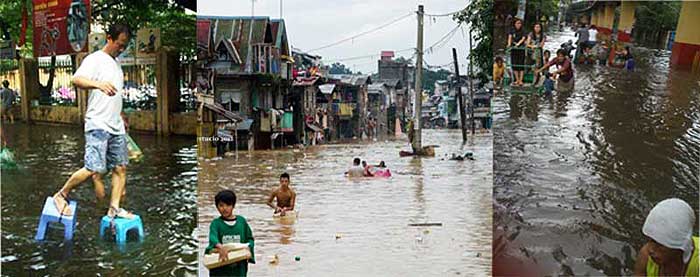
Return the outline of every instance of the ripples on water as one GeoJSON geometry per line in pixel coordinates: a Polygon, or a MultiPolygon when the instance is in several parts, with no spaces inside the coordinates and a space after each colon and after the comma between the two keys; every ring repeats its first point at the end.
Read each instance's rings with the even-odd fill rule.
{"type": "MultiPolygon", "coordinates": [[[[475,142],[462,146],[460,133],[456,130],[424,130],[424,145],[439,144],[435,158],[399,158],[398,151],[409,149],[408,144],[403,141],[325,145],[302,150],[258,151],[249,156],[240,151],[238,159],[231,157],[213,161],[202,161],[199,176],[198,208],[199,214],[197,235],[201,252],[207,244],[209,223],[219,215],[213,203],[214,194],[223,189],[233,189],[237,195],[236,212],[248,219],[255,237],[256,264],[249,267],[250,276],[317,276],[330,273],[334,276],[411,276],[444,275],[481,276],[490,275],[491,255],[492,140],[490,136],[477,137],[475,142]],[[269,192],[277,186],[281,172],[290,172],[292,187],[296,190],[299,218],[294,225],[283,225],[272,221],[272,210],[265,204],[269,192]],[[370,179],[349,180],[342,175],[357,156],[376,164],[383,159],[394,175],[391,179],[370,179]],[[463,162],[443,160],[445,154],[458,153],[471,150],[477,160],[463,162]],[[443,227],[408,227],[408,223],[419,223],[442,222],[443,227]],[[268,256],[279,255],[279,265],[270,265],[268,256]],[[294,256],[300,256],[301,261],[294,261],[294,256]]],[[[200,264],[200,274],[205,275],[208,271],[200,264]]]]}
{"type": "MultiPolygon", "coordinates": [[[[638,249],[646,242],[641,230],[647,212],[660,200],[672,197],[682,198],[697,210],[700,178],[700,83],[687,72],[672,71],[668,67],[671,52],[634,48],[633,53],[637,61],[637,72],[628,73],[619,69],[585,65],[576,66],[576,90],[570,93],[555,93],[552,98],[505,95],[497,98],[494,137],[494,200],[494,238],[497,242],[495,255],[510,255],[535,263],[547,274],[631,275],[638,249]]],[[[557,33],[550,37],[547,49],[554,50],[565,41],[573,38],[571,33],[557,33]]]]}
{"type": "MultiPolygon", "coordinates": [[[[159,138],[147,135],[131,134],[146,155],[143,161],[131,164],[127,170],[127,199],[124,206],[140,215],[144,223],[145,238],[143,242],[130,242],[120,249],[113,241],[99,239],[99,222],[107,209],[108,203],[97,203],[91,182],[84,183],[69,195],[78,201],[78,221],[73,241],[64,243],[62,229],[50,229],[47,240],[42,242],[34,241],[39,217],[45,198],[56,192],[74,171],[83,166],[84,140],[82,128],[78,127],[14,124],[4,124],[3,131],[8,140],[8,146],[14,150],[19,166],[17,170],[2,170],[2,274],[6,276],[32,275],[81,276],[107,273],[111,276],[132,276],[138,274],[172,276],[195,275],[197,270],[197,245],[193,233],[195,227],[197,171],[196,146],[192,139],[179,137],[159,138]]],[[[108,195],[111,191],[108,177],[106,183],[108,195]]]]}

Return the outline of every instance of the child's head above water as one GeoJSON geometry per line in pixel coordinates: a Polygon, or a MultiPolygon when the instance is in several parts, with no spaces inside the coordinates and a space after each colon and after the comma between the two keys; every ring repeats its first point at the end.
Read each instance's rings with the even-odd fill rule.
{"type": "Polygon", "coordinates": [[[545,50],[543,53],[543,55],[545,60],[549,60],[550,56],[551,56],[551,52],[549,50],[545,50]]]}
{"type": "Polygon", "coordinates": [[[501,65],[503,62],[503,58],[499,56],[495,58],[495,63],[499,65],[501,65]]]}
{"type": "Polygon", "coordinates": [[[360,165],[360,161],[362,161],[358,158],[355,158],[353,161],[353,165],[357,166],[360,165]]]}
{"type": "Polygon", "coordinates": [[[216,194],[215,199],[215,204],[221,216],[225,218],[229,218],[232,217],[232,213],[236,203],[236,196],[234,192],[230,190],[223,190],[216,194]]]}

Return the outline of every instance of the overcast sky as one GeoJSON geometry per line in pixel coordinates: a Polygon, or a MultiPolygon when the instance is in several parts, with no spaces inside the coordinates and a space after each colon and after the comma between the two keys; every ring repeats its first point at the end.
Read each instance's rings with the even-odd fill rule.
{"type": "MultiPolygon", "coordinates": [[[[341,44],[312,52],[323,57],[324,63],[328,64],[338,59],[370,55],[377,55],[373,57],[341,61],[355,71],[361,71],[366,74],[376,72],[378,56],[382,50],[400,50],[416,47],[417,27],[415,12],[419,4],[423,4],[426,14],[444,14],[463,9],[469,0],[302,0],[255,0],[255,16],[268,16],[272,18],[280,18],[280,1],[282,1],[282,16],[287,27],[287,33],[291,46],[306,51],[336,42],[355,35],[378,27],[408,14],[413,11],[413,15],[382,29],[341,44]]],[[[461,74],[466,71],[466,57],[468,49],[468,30],[465,26],[457,30],[453,37],[439,49],[425,55],[425,61],[433,66],[449,64],[452,60],[452,47],[457,48],[461,74]]],[[[198,15],[239,16],[251,16],[251,0],[198,0],[198,15]]],[[[456,27],[457,23],[450,17],[426,17],[424,23],[424,48],[428,48],[456,27]]],[[[409,58],[413,55],[413,50],[395,54],[409,58]]]]}

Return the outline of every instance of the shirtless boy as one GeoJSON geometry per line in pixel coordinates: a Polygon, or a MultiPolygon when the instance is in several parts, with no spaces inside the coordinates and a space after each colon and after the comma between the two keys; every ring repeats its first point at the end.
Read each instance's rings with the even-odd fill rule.
{"type": "Polygon", "coordinates": [[[267,203],[270,207],[274,209],[276,214],[280,213],[281,216],[284,216],[286,211],[293,211],[295,206],[296,194],[294,190],[289,187],[290,181],[290,176],[287,172],[280,175],[280,186],[274,190],[273,190],[268,199],[267,203]],[[273,201],[276,197],[277,203],[275,206],[273,203],[273,201]]]}

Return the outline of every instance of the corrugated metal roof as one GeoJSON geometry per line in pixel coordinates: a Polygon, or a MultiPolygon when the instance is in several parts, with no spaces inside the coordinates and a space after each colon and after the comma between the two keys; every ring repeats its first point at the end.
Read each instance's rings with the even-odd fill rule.
{"type": "Polygon", "coordinates": [[[395,88],[399,87],[400,81],[400,79],[379,79],[381,80],[378,80],[374,83],[381,83],[388,87],[395,88]]]}
{"type": "Polygon", "coordinates": [[[376,83],[374,84],[370,84],[368,87],[368,93],[371,94],[381,94],[384,90],[384,84],[382,83],[376,83]]]}
{"type": "Polygon", "coordinates": [[[342,83],[356,86],[365,85],[371,84],[371,79],[369,75],[360,75],[340,74],[329,74],[332,79],[338,80],[342,83]]]}
{"type": "Polygon", "coordinates": [[[225,109],[224,107],[217,103],[210,104],[208,103],[203,103],[205,107],[226,118],[234,122],[239,122],[243,120],[244,120],[244,118],[232,112],[225,109]]]}
{"type": "Polygon", "coordinates": [[[334,84],[325,84],[323,85],[319,85],[318,87],[320,91],[324,94],[331,94],[333,91],[336,85],[334,84]]]}

